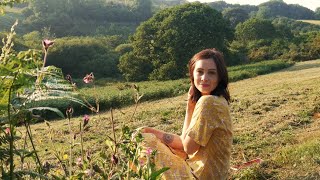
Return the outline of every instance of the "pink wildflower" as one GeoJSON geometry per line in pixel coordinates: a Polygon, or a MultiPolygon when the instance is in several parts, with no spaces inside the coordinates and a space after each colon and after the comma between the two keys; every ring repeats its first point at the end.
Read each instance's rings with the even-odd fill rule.
{"type": "Polygon", "coordinates": [[[83,164],[82,159],[80,156],[78,159],[77,157],[76,164],[77,166],[82,168],[83,164]]]}
{"type": "Polygon", "coordinates": [[[148,149],[147,147],[146,153],[147,155],[151,155],[151,154],[153,150],[149,147],[148,149]]]}
{"type": "Polygon", "coordinates": [[[88,124],[89,120],[89,116],[86,114],[85,114],[83,119],[84,123],[83,121],[83,127],[84,127],[88,124]]]}
{"type": "Polygon", "coordinates": [[[10,127],[6,128],[5,133],[8,135],[10,135],[10,128],[8,128],[10,127]]]}
{"type": "Polygon", "coordinates": [[[53,41],[46,39],[42,41],[42,44],[45,49],[46,50],[55,43],[53,42],[55,41],[53,41]]]}
{"type": "Polygon", "coordinates": [[[91,73],[86,75],[83,79],[84,83],[88,84],[89,83],[93,82],[94,78],[93,72],[91,72],[91,73]]]}

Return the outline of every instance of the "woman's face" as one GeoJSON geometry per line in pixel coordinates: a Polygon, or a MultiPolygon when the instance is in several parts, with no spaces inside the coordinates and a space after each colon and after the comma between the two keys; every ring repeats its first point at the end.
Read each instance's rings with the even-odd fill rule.
{"type": "Polygon", "coordinates": [[[195,67],[193,71],[194,83],[195,87],[201,92],[201,95],[208,95],[217,87],[219,79],[217,69],[216,64],[213,59],[202,59],[204,60],[200,60],[196,61],[194,65],[195,67]]]}

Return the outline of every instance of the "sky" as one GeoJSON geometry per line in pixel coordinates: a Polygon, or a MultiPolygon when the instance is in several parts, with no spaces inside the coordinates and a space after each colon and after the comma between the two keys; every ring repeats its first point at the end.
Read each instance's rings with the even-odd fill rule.
{"type": "MultiPolygon", "coordinates": [[[[298,4],[302,6],[306,7],[314,11],[318,7],[320,7],[320,0],[285,0],[283,1],[287,4],[298,4]]],[[[226,3],[231,4],[238,4],[243,5],[247,4],[252,5],[258,5],[265,2],[270,1],[268,0],[224,0],[226,3]]],[[[219,0],[187,0],[190,2],[198,1],[203,2],[208,2],[221,1],[219,0]]]]}

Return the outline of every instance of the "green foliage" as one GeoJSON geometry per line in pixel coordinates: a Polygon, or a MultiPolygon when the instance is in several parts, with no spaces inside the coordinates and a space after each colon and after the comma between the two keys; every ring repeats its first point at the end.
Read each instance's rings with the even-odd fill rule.
{"type": "Polygon", "coordinates": [[[253,5],[247,5],[233,4],[229,4],[224,1],[216,1],[214,2],[209,2],[208,5],[213,8],[221,12],[227,9],[232,8],[240,8],[244,10],[248,14],[252,13],[253,12],[258,11],[258,7],[253,5]]]}
{"type": "Polygon", "coordinates": [[[318,7],[317,9],[316,7],[315,14],[316,17],[319,21],[320,19],[320,7],[318,7]]]}
{"type": "Polygon", "coordinates": [[[257,7],[259,7],[259,9],[256,15],[256,16],[260,18],[274,18],[278,16],[281,16],[293,19],[315,19],[315,15],[313,11],[309,9],[299,5],[295,5],[287,4],[284,1],[280,0],[272,0],[274,1],[269,1],[261,4],[257,7]]]}
{"type": "Polygon", "coordinates": [[[70,37],[60,38],[55,40],[55,46],[51,49],[50,56],[48,56],[48,64],[56,66],[61,68],[65,74],[69,74],[77,78],[81,78],[90,73],[90,72],[94,72],[97,77],[109,77],[116,78],[120,75],[117,68],[118,60],[118,54],[113,51],[116,46],[121,43],[121,39],[117,36],[108,36],[104,37],[70,37]]]}
{"type": "Polygon", "coordinates": [[[175,79],[184,77],[187,71],[187,64],[192,55],[203,49],[214,47],[225,51],[227,40],[232,38],[232,32],[228,24],[223,18],[221,14],[208,6],[200,3],[188,3],[188,4],[177,6],[160,11],[147,21],[143,23],[138,27],[136,32],[130,40],[134,50],[125,54],[121,57],[119,66],[120,70],[124,75],[127,80],[132,80],[161,79],[175,79]]]}
{"type": "Polygon", "coordinates": [[[124,36],[127,36],[136,26],[140,22],[145,20],[151,16],[151,5],[150,0],[137,0],[133,1],[129,4],[125,4],[120,2],[114,1],[112,2],[99,0],[91,1],[61,0],[52,1],[50,0],[35,0],[30,2],[28,7],[23,11],[26,18],[23,22],[25,24],[25,28],[29,31],[34,31],[50,25],[51,29],[58,37],[69,36],[94,35],[96,32],[100,34],[117,35],[119,32],[114,31],[114,26],[122,23],[124,26],[128,26],[129,29],[122,28],[121,32],[125,33],[124,36]]]}
{"type": "Polygon", "coordinates": [[[274,19],[273,18],[272,24],[278,29],[283,29],[283,30],[282,33],[282,34],[285,38],[287,33],[289,34],[293,34],[297,35],[300,33],[304,33],[312,31],[318,31],[320,30],[320,26],[308,23],[287,18],[283,17],[279,17],[274,19]],[[286,28],[284,29],[282,28],[286,28]],[[280,28],[277,28],[278,27],[280,28]]]}
{"type": "Polygon", "coordinates": [[[254,40],[265,39],[271,39],[276,37],[276,31],[270,20],[254,18],[251,18],[246,21],[237,25],[235,33],[237,39],[242,41],[245,42],[254,40]]]}
{"type": "Polygon", "coordinates": [[[232,27],[235,28],[237,25],[238,24],[243,22],[250,18],[247,12],[241,8],[228,8],[222,11],[223,17],[229,20],[232,27]]]}

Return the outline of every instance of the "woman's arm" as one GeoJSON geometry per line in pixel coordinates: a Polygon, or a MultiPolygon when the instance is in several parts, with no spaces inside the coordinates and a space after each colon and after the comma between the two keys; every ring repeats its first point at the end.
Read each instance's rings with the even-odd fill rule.
{"type": "Polygon", "coordinates": [[[187,104],[186,109],[185,118],[182,131],[181,138],[185,140],[186,132],[190,124],[193,112],[195,107],[195,103],[193,101],[192,103],[191,96],[192,92],[193,94],[192,90],[193,91],[192,87],[189,88],[187,104]]]}
{"type": "Polygon", "coordinates": [[[188,136],[184,137],[186,138],[181,138],[181,137],[175,134],[167,133],[160,130],[155,129],[147,127],[145,127],[142,132],[147,133],[151,133],[153,134],[164,143],[172,148],[177,150],[186,152],[189,156],[190,155],[196,152],[200,147],[201,146],[194,141],[188,136]]]}

